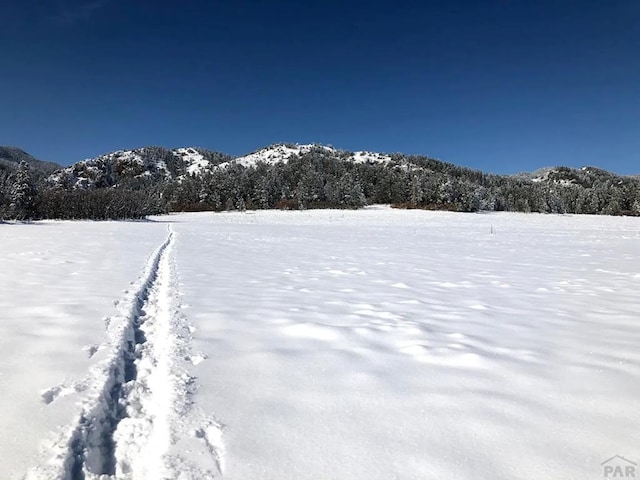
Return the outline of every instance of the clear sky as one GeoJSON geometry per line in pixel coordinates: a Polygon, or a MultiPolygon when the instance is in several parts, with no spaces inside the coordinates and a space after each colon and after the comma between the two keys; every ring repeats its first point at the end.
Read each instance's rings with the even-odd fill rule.
{"type": "Polygon", "coordinates": [[[351,150],[416,153],[496,173],[514,173],[552,165],[594,165],[624,174],[640,172],[640,0],[492,0],[392,1],[100,0],[6,0],[0,3],[0,145],[15,145],[40,158],[66,164],[113,150],[151,145],[202,147],[239,155],[276,142],[321,143],[351,150]]]}

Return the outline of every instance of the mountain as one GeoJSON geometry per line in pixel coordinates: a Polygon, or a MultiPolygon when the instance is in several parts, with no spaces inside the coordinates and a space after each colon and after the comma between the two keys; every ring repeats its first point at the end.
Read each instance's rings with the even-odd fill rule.
{"type": "Polygon", "coordinates": [[[193,147],[168,149],[161,147],[146,147],[130,150],[121,150],[78,162],[66,168],[61,168],[49,177],[49,184],[66,188],[98,188],[116,185],[123,182],[140,181],[153,183],[164,180],[180,179],[186,176],[199,175],[235,165],[247,168],[255,167],[259,164],[274,165],[279,162],[287,163],[290,158],[307,154],[314,151],[321,151],[329,156],[354,163],[369,163],[388,164],[391,160],[390,155],[364,151],[350,152],[316,144],[274,144],[240,157],[234,157],[221,153],[193,147]]]}
{"type": "Polygon", "coordinates": [[[79,189],[109,187],[123,183],[156,183],[165,180],[170,180],[192,175],[199,175],[211,169],[217,165],[231,161],[232,157],[225,154],[195,147],[168,149],[161,147],[145,147],[132,150],[121,150],[78,162],[68,167],[58,170],[49,177],[49,184],[55,186],[79,189]]]}
{"type": "Polygon", "coordinates": [[[54,166],[34,159],[20,149],[5,147],[0,151],[3,162],[0,171],[0,219],[16,217],[11,189],[20,183],[11,172],[22,159],[36,166],[33,178],[36,193],[29,218],[138,218],[167,211],[253,209],[357,208],[372,204],[389,204],[401,208],[443,209],[463,212],[506,211],[624,215],[640,215],[640,179],[632,176],[622,176],[591,166],[581,168],[549,167],[517,175],[494,175],[419,155],[387,154],[365,151],[353,152],[319,144],[275,144],[238,157],[194,147],[168,149],[154,146],[107,153],[49,173],[43,181],[42,168],[49,172],[54,166]]]}
{"type": "MultiPolygon", "coordinates": [[[[259,165],[270,167],[280,164],[286,165],[292,158],[302,159],[320,156],[326,160],[345,162],[355,165],[377,165],[381,167],[400,168],[406,171],[420,170],[424,172],[452,174],[457,177],[470,175],[477,178],[511,179],[541,185],[579,186],[587,189],[605,183],[624,184],[638,181],[638,176],[622,176],[594,167],[586,166],[579,169],[564,167],[547,167],[530,172],[507,176],[491,175],[422,156],[391,155],[367,151],[352,152],[318,144],[300,144],[282,143],[268,146],[243,156],[235,157],[222,153],[194,147],[168,149],[161,147],[146,147],[130,150],[121,150],[81,161],[68,167],[59,169],[49,177],[49,184],[53,186],[81,189],[107,187],[132,182],[150,184],[209,173],[235,167],[255,168],[259,165]]],[[[0,151],[0,159],[7,157],[15,164],[22,159],[51,171],[56,165],[46,162],[40,162],[21,150],[4,146],[0,151]]]]}
{"type": "Polygon", "coordinates": [[[49,174],[63,167],[56,163],[39,160],[22,150],[16,147],[8,146],[0,146],[0,169],[14,170],[23,160],[35,170],[45,174],[49,174]]]}

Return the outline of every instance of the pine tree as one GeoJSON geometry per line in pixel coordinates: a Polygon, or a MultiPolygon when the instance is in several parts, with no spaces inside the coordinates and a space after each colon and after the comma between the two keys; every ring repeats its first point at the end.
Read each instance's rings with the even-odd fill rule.
{"type": "Polygon", "coordinates": [[[35,214],[36,200],[37,194],[29,166],[24,160],[19,165],[15,174],[10,192],[10,208],[12,216],[16,219],[21,220],[29,220],[33,218],[35,214]]]}
{"type": "Polygon", "coordinates": [[[348,172],[340,177],[335,187],[334,195],[335,201],[338,205],[353,208],[358,208],[362,207],[367,203],[361,186],[357,178],[348,172]]]}

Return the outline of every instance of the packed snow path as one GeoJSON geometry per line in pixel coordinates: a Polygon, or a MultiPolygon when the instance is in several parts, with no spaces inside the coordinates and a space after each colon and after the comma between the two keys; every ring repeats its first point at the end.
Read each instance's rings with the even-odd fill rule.
{"type": "MultiPolygon", "coordinates": [[[[170,453],[172,439],[179,428],[185,428],[185,422],[178,419],[193,409],[188,400],[194,381],[180,365],[182,360],[189,355],[189,342],[191,327],[179,313],[176,303],[177,294],[171,264],[171,252],[174,242],[174,235],[170,229],[166,240],[151,257],[135,289],[120,302],[121,316],[106,319],[110,338],[108,357],[90,372],[88,391],[79,414],[66,435],[55,447],[53,457],[45,467],[38,467],[29,472],[26,479],[103,480],[110,478],[138,480],[184,478],[193,480],[222,472],[222,449],[219,443],[220,427],[215,421],[204,421],[200,428],[192,429],[193,436],[201,438],[209,451],[215,471],[201,469],[170,453]]],[[[42,394],[46,404],[55,400],[62,388],[56,387],[42,394]]]]}

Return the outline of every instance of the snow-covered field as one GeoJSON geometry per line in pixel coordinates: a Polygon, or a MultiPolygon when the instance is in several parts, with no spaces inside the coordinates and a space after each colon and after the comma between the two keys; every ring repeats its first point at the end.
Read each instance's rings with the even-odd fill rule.
{"type": "Polygon", "coordinates": [[[618,454],[638,463],[640,452],[640,220],[631,218],[505,214],[461,214],[372,208],[359,211],[262,212],[172,215],[138,223],[44,222],[32,225],[0,225],[0,479],[33,479],[202,479],[478,479],[603,478],[602,462],[618,454]]]}

